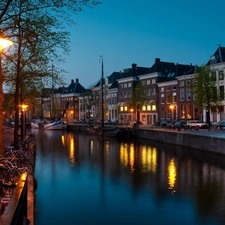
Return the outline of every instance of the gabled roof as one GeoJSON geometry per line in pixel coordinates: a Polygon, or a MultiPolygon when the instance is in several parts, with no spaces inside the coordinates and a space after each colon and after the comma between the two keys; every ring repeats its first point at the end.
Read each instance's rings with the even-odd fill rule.
{"type": "Polygon", "coordinates": [[[108,83],[111,84],[117,80],[121,78],[123,78],[123,73],[119,72],[113,72],[108,78],[107,76],[108,80],[108,83]]]}
{"type": "Polygon", "coordinates": [[[124,72],[122,74],[123,77],[121,78],[132,77],[136,77],[140,75],[146,74],[147,72],[150,68],[148,67],[138,67],[136,63],[135,65],[133,62],[132,67],[133,68],[130,68],[124,69],[124,72]]]}
{"type": "Polygon", "coordinates": [[[109,89],[118,88],[118,81],[114,81],[110,87],[109,89]]]}
{"type": "Polygon", "coordinates": [[[171,70],[175,65],[173,62],[163,62],[159,59],[161,58],[155,58],[155,62],[152,66],[147,72],[148,73],[153,73],[158,72],[165,73],[171,70]]]}
{"type": "Polygon", "coordinates": [[[64,87],[60,87],[53,92],[55,93],[59,93],[57,94],[63,93],[66,89],[66,87],[62,86],[64,87]]]}
{"type": "Polygon", "coordinates": [[[74,80],[71,80],[71,84],[64,90],[62,94],[77,93],[81,93],[85,92],[86,89],[80,84],[78,79],[77,78],[75,83],[74,80]]]}
{"type": "Polygon", "coordinates": [[[221,47],[219,44],[219,46],[215,52],[210,58],[207,64],[205,65],[210,65],[220,63],[225,62],[225,47],[221,47]]]}
{"type": "Polygon", "coordinates": [[[176,77],[184,75],[193,74],[195,73],[196,67],[197,66],[189,65],[179,64],[177,63],[171,70],[164,73],[163,72],[163,76],[160,77],[158,81],[159,82],[164,82],[174,80],[176,79],[176,77]]]}

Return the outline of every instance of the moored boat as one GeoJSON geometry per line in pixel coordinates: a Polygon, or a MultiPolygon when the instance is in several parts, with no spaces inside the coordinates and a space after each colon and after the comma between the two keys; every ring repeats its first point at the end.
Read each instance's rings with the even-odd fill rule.
{"type": "Polygon", "coordinates": [[[39,122],[39,127],[40,129],[53,130],[66,130],[68,126],[68,123],[67,122],[62,120],[57,120],[59,121],[55,121],[50,123],[44,124],[40,124],[39,122]]]}
{"type": "Polygon", "coordinates": [[[123,128],[115,127],[102,127],[104,128],[97,126],[89,126],[91,127],[87,128],[87,131],[91,134],[99,136],[115,137],[124,136],[122,135],[127,135],[127,130],[123,128]]]}
{"type": "Polygon", "coordinates": [[[39,129],[39,124],[44,122],[41,121],[43,120],[37,119],[36,119],[32,121],[31,124],[31,128],[38,129],[39,129]]]}

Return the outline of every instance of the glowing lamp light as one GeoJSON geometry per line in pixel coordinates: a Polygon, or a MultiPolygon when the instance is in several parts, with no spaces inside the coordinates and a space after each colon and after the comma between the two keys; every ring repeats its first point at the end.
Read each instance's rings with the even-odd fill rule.
{"type": "Polygon", "coordinates": [[[25,111],[28,107],[28,105],[23,104],[21,105],[22,111],[25,111]]]}
{"type": "Polygon", "coordinates": [[[170,105],[170,109],[173,110],[174,108],[174,106],[172,105],[170,105]]]}
{"type": "Polygon", "coordinates": [[[13,45],[13,42],[9,40],[2,38],[0,38],[0,51],[5,48],[11,45],[13,45]]]}

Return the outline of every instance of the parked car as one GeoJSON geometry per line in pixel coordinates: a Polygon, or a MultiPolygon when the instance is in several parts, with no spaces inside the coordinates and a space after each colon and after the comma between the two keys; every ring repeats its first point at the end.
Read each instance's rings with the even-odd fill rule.
{"type": "Polygon", "coordinates": [[[185,122],[181,121],[176,121],[175,124],[175,128],[180,129],[181,128],[186,129],[187,128],[187,124],[185,122]]]}
{"type": "Polygon", "coordinates": [[[217,126],[217,128],[221,129],[225,129],[225,121],[219,121],[216,126],[217,126]]]}
{"type": "Polygon", "coordinates": [[[187,127],[190,128],[208,128],[209,125],[207,123],[195,120],[191,120],[187,121],[187,127]]]}
{"type": "Polygon", "coordinates": [[[108,125],[112,125],[112,121],[110,120],[106,120],[105,119],[104,124],[108,125]]]}
{"type": "Polygon", "coordinates": [[[166,120],[162,120],[161,123],[161,127],[168,127],[171,123],[171,122],[166,120]]]}
{"type": "Polygon", "coordinates": [[[113,121],[112,119],[112,124],[115,125],[122,125],[122,121],[120,120],[114,119],[113,121]]]}

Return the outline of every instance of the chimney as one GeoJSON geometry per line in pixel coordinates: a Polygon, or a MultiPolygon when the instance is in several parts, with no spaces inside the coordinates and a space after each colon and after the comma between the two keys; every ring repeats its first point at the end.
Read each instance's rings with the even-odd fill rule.
{"type": "Polygon", "coordinates": [[[160,62],[160,58],[155,58],[155,63],[156,63],[160,62]]]}
{"type": "Polygon", "coordinates": [[[76,83],[79,83],[79,79],[77,77],[76,79],[76,83]]]}
{"type": "Polygon", "coordinates": [[[132,66],[132,75],[135,76],[136,76],[137,66],[137,64],[133,63],[132,66]]]}

